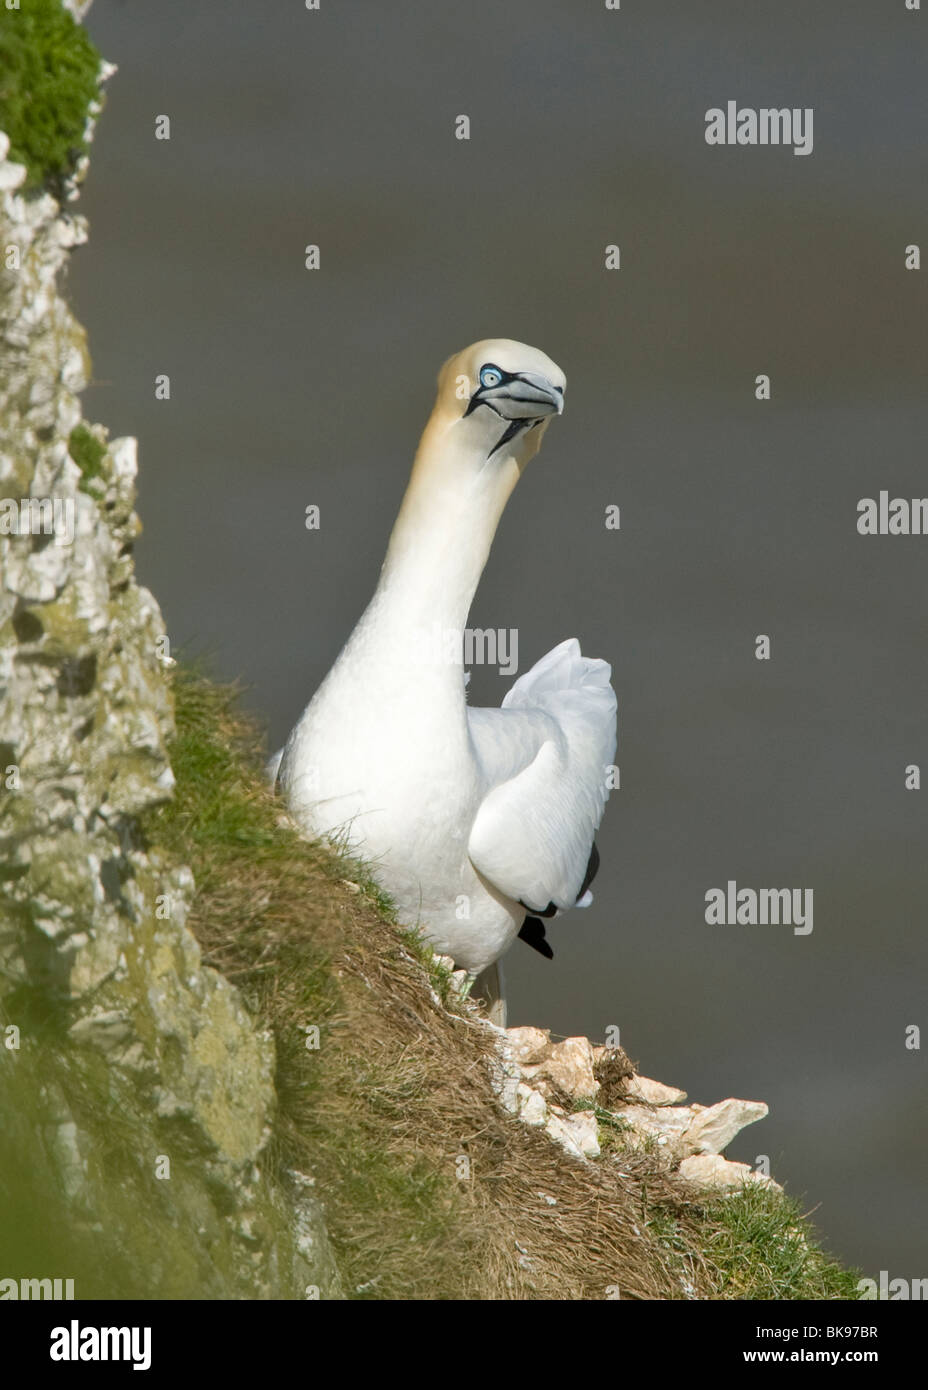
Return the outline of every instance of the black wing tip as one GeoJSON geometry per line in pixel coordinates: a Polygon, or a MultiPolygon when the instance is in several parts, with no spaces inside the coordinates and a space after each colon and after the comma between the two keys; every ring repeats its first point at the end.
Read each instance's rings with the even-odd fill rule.
{"type": "Polygon", "coordinates": [[[527,916],[518,934],[521,939],[547,959],[553,959],[554,955],[553,949],[547,940],[544,923],[537,917],[527,916]]]}

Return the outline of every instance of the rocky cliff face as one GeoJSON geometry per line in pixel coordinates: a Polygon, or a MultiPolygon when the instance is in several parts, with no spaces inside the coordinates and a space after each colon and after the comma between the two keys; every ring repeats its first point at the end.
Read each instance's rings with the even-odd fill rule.
{"type": "MultiPolygon", "coordinates": [[[[269,1297],[338,1296],[337,1278],[310,1183],[296,1174],[281,1186],[267,1171],[266,1154],[274,1103],[274,1041],[256,1030],[234,987],[203,963],[185,921],[194,887],[191,871],[145,848],[138,816],[170,795],[173,780],[165,744],[173,728],[158,603],[134,578],[136,443],[83,421],[79,397],[90,371],[84,335],[57,289],[59,271],[87,231],[71,206],[78,190],[73,178],[60,193],[23,193],[27,170],[8,160],[9,138],[0,133],[0,1089],[0,1224],[7,1234],[0,1266],[14,1258],[16,1213],[29,1251],[27,1212],[53,1223],[59,1198],[72,1254],[83,1232],[94,1247],[81,1296],[269,1297]]],[[[0,1269],[0,1275],[50,1276],[62,1270],[0,1269]]],[[[48,1260],[65,1246],[45,1243],[48,1260]]]]}

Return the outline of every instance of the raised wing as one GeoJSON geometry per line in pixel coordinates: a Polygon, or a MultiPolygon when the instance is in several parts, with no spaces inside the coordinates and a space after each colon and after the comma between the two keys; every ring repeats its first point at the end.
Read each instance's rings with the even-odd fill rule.
{"type": "Polygon", "coordinates": [[[573,907],[582,886],[594,837],[608,796],[607,772],[614,760],[616,745],[616,699],[610,683],[611,671],[607,662],[582,658],[577,640],[569,639],[551,651],[513,685],[499,709],[467,709],[472,741],[488,787],[471,832],[467,851],[476,869],[501,892],[539,912],[552,902],[559,908],[573,907]]]}

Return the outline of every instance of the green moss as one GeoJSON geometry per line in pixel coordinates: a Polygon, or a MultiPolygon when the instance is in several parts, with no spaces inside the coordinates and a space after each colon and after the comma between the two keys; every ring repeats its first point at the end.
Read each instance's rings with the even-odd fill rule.
{"type": "Polygon", "coordinates": [[[86,147],[84,132],[90,102],[97,97],[100,56],[85,33],[58,0],[20,0],[20,9],[0,8],[0,128],[11,138],[10,159],[25,164],[28,171],[26,189],[56,184],[73,172],[86,147]]]}
{"type": "Polygon", "coordinates": [[[75,427],[70,434],[68,447],[71,457],[81,470],[82,477],[79,486],[80,490],[94,495],[96,491],[89,486],[92,480],[100,477],[103,473],[103,461],[107,449],[83,423],[75,427]]]}
{"type": "Polygon", "coordinates": [[[611,1112],[605,1110],[594,1104],[597,1126],[598,1141],[602,1155],[617,1156],[625,1151],[628,1138],[632,1131],[630,1124],[611,1112]]]}

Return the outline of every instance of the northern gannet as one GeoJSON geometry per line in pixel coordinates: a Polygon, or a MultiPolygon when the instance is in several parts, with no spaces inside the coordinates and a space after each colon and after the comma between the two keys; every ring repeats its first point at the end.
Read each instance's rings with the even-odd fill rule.
{"type": "Polygon", "coordinates": [[[590,899],[588,888],[599,861],[593,839],[603,813],[616,744],[616,701],[606,661],[583,658],[575,638],[562,642],[515,682],[498,709],[472,708],[465,703],[464,626],[502,511],[525,466],[537,451],[551,417],[563,412],[565,375],[545,353],[509,339],[480,341],[449,359],[439,374],[437,401],[420,443],[374,596],[276,759],[268,765],[295,821],[310,835],[337,839],[370,862],[374,875],[395,901],[399,916],[474,978],[496,962],[519,935],[549,956],[542,919],[590,899]]]}

